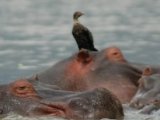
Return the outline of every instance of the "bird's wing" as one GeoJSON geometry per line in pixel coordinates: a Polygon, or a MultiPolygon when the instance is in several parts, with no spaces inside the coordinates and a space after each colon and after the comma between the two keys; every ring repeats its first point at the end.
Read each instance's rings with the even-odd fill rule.
{"type": "Polygon", "coordinates": [[[93,38],[92,33],[88,30],[87,26],[86,28],[85,26],[83,31],[88,40],[90,40],[93,44],[93,38]]]}

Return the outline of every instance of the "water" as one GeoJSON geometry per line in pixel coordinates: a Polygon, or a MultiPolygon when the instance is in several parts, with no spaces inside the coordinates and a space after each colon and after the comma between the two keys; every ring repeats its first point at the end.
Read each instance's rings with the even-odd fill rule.
{"type": "MultiPolygon", "coordinates": [[[[102,49],[112,45],[115,45],[121,48],[127,60],[140,63],[159,64],[160,58],[160,13],[160,0],[87,0],[38,0],[0,0],[0,83],[7,83],[19,78],[21,78],[32,75],[34,73],[44,70],[56,62],[73,54],[77,49],[76,44],[71,34],[72,26],[72,15],[74,11],[79,10],[86,14],[79,20],[92,31],[95,41],[95,45],[98,49],[102,49]]],[[[133,119],[140,120],[158,119],[160,115],[159,113],[151,116],[144,116],[135,112],[135,111],[130,110],[126,112],[126,119],[129,120],[133,119]]],[[[28,119],[14,114],[4,118],[7,119],[28,119]]]]}

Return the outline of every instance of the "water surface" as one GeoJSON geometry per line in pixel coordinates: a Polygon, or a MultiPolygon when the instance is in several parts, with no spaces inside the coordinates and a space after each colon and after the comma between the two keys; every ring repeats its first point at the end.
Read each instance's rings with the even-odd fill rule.
{"type": "MultiPolygon", "coordinates": [[[[92,31],[95,41],[95,45],[99,50],[107,47],[113,45],[120,47],[128,61],[151,64],[159,64],[160,58],[160,1],[158,0],[87,0],[18,0],[0,0],[0,84],[7,83],[19,78],[22,78],[44,70],[58,61],[71,55],[77,50],[76,44],[71,34],[72,26],[72,14],[78,9],[86,14],[79,20],[92,31]]],[[[139,114],[135,111],[130,110],[126,112],[126,120],[154,120],[152,119],[158,120],[160,113],[156,113],[151,116],[147,116],[139,114]]],[[[12,114],[3,119],[27,119],[27,118],[12,114]]],[[[42,119],[40,118],[32,118],[35,119],[42,119]]],[[[51,118],[47,117],[48,120],[51,118]]]]}

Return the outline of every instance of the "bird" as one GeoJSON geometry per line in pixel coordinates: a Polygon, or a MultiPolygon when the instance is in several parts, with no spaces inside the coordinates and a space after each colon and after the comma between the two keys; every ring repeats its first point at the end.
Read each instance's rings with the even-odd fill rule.
{"type": "Polygon", "coordinates": [[[92,34],[87,27],[83,26],[79,21],[78,18],[83,15],[85,14],[79,11],[76,11],[73,15],[73,23],[72,34],[78,46],[79,50],[84,49],[86,49],[90,51],[98,51],[94,46],[94,42],[92,34]]]}

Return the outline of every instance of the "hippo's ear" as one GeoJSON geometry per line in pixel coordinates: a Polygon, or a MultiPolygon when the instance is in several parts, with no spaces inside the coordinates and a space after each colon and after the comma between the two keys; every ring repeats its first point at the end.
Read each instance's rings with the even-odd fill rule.
{"type": "Polygon", "coordinates": [[[143,73],[143,75],[148,76],[152,74],[152,68],[148,66],[149,67],[144,68],[143,73]]]}
{"type": "Polygon", "coordinates": [[[30,79],[32,80],[34,80],[38,81],[39,79],[38,74],[33,75],[30,79]]]}
{"type": "Polygon", "coordinates": [[[84,49],[81,49],[77,55],[76,61],[77,60],[79,62],[84,63],[82,64],[86,64],[92,61],[92,58],[88,50],[84,49]]]}

